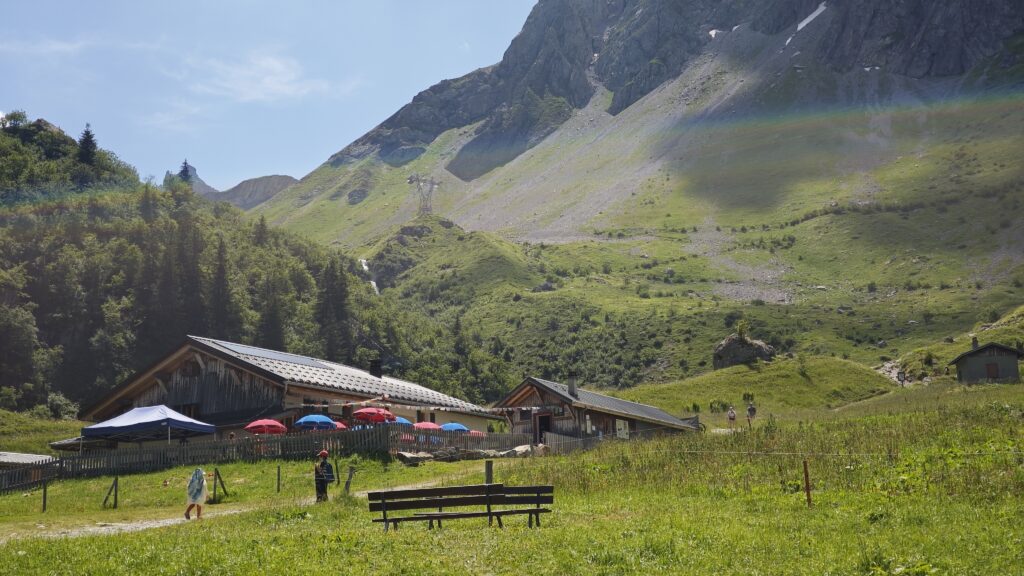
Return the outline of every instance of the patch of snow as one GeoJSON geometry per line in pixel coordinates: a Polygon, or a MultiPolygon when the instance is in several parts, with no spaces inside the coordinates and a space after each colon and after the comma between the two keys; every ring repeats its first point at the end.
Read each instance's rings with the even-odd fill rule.
{"type": "Polygon", "coordinates": [[[866,72],[867,72],[871,71],[871,67],[865,67],[862,69],[866,72]]]}
{"type": "Polygon", "coordinates": [[[732,32],[734,32],[742,25],[737,25],[732,28],[732,32]]]}
{"type": "Polygon", "coordinates": [[[814,12],[813,12],[803,20],[797,25],[797,29],[798,33],[801,30],[816,18],[826,9],[826,3],[827,2],[823,1],[814,12]]]}
{"type": "Polygon", "coordinates": [[[791,58],[794,57],[802,53],[799,51],[797,51],[791,55],[791,58]]]}
{"type": "Polygon", "coordinates": [[[787,40],[786,39],[785,46],[788,46],[794,37],[795,36],[790,36],[787,40]]]}
{"type": "Polygon", "coordinates": [[[716,38],[716,35],[723,32],[723,31],[715,29],[709,31],[709,35],[710,35],[712,39],[716,38]]]}

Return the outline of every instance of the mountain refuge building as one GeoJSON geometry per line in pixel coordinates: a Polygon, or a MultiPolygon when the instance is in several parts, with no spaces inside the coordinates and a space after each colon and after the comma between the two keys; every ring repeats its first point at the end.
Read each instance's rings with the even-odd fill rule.
{"type": "Polygon", "coordinates": [[[535,444],[551,443],[550,435],[575,438],[614,436],[623,439],[646,436],[664,432],[697,431],[701,425],[697,417],[680,419],[652,406],[633,402],[578,388],[571,378],[569,384],[563,384],[529,376],[501,400],[495,404],[495,408],[503,408],[512,433],[530,434],[535,444]]]}
{"type": "Polygon", "coordinates": [[[1002,382],[1020,382],[1019,361],[1024,354],[1020,347],[1016,348],[992,342],[980,346],[976,337],[972,341],[972,348],[953,359],[948,365],[956,365],[957,378],[960,383],[1002,382]]]}
{"type": "Polygon", "coordinates": [[[408,381],[383,375],[378,362],[368,371],[324,360],[198,336],[188,336],[181,346],[124,382],[83,410],[81,416],[84,420],[97,421],[114,417],[134,408],[164,404],[186,416],[216,425],[218,437],[224,437],[230,431],[241,430],[249,421],[273,417],[290,428],[295,420],[307,414],[320,413],[346,421],[362,403],[386,404],[394,414],[415,422],[428,421],[437,423],[460,422],[471,429],[485,431],[490,423],[498,419],[479,406],[408,381]]]}

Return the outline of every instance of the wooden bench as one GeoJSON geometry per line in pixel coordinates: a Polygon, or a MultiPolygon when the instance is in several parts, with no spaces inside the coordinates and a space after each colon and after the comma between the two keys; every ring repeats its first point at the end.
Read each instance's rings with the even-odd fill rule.
{"type": "Polygon", "coordinates": [[[368,493],[369,511],[381,513],[381,517],[372,521],[383,523],[386,532],[390,524],[397,530],[400,523],[414,521],[427,521],[431,530],[435,521],[440,529],[444,520],[468,518],[487,518],[490,526],[496,518],[499,527],[503,528],[502,517],[516,515],[528,515],[528,527],[540,526],[540,514],[551,513],[550,509],[541,506],[553,504],[553,486],[506,486],[502,484],[480,484],[474,485],[372,492],[368,493]],[[452,511],[451,508],[483,507],[483,510],[469,511],[452,511]],[[404,511],[413,511],[411,515],[397,516],[392,514],[404,511]],[[431,512],[413,512],[427,509],[431,512]],[[518,508],[505,508],[508,506],[521,506],[518,508]]]}

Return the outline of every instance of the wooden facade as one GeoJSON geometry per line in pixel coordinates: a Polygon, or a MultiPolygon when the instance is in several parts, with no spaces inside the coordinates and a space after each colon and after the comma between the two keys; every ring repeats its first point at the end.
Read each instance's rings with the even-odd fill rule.
{"type": "MultiPolygon", "coordinates": [[[[217,426],[218,437],[225,437],[231,432],[241,430],[247,423],[260,418],[275,418],[290,427],[294,421],[304,415],[314,413],[329,414],[333,419],[351,422],[352,411],[359,408],[344,403],[363,402],[375,398],[371,393],[356,393],[336,386],[318,385],[290,381],[280,375],[247,363],[242,359],[222,354],[215,348],[204,346],[202,341],[190,341],[169,355],[125,382],[82,413],[83,419],[96,421],[109,419],[133,408],[163,404],[185,415],[217,426]]],[[[472,429],[486,431],[495,418],[481,412],[471,413],[465,410],[443,407],[411,406],[405,402],[391,408],[394,413],[414,421],[431,421],[440,424],[457,421],[472,429]]],[[[452,399],[462,405],[466,403],[452,399]]]]}
{"type": "Polygon", "coordinates": [[[980,346],[974,341],[971,350],[956,357],[950,364],[955,365],[959,382],[964,383],[998,382],[1007,383],[1020,381],[1019,360],[1024,354],[1022,350],[995,343],[990,343],[980,346]]]}
{"type": "Polygon", "coordinates": [[[577,390],[573,387],[534,378],[527,379],[495,405],[509,410],[505,412],[511,433],[530,435],[535,443],[544,443],[547,435],[576,438],[599,438],[611,436],[623,439],[646,436],[660,432],[694,430],[699,425],[694,422],[680,420],[653,407],[630,402],[589,391],[577,390]]]}

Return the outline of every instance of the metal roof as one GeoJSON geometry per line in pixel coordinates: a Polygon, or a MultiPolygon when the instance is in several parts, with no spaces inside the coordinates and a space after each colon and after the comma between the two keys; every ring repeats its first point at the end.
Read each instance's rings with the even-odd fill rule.
{"type": "Polygon", "coordinates": [[[53,456],[23,453],[5,452],[0,452],[0,464],[9,465],[28,465],[48,461],[53,459],[53,456]]]}
{"type": "Polygon", "coordinates": [[[365,371],[345,365],[314,358],[202,337],[188,336],[193,340],[226,355],[273,374],[288,383],[335,389],[366,397],[378,397],[387,395],[391,401],[412,403],[418,405],[445,407],[464,412],[483,412],[482,408],[466,401],[446,395],[423,386],[388,376],[376,377],[365,371]]]}
{"type": "Polygon", "coordinates": [[[973,348],[962,353],[949,362],[949,366],[955,364],[963,358],[980,352],[989,348],[997,348],[1018,356],[1017,358],[1024,357],[1024,352],[1018,349],[1009,346],[994,342],[990,342],[975,348],[973,348]]]}
{"type": "Polygon", "coordinates": [[[680,429],[695,429],[693,425],[669,414],[655,407],[605,395],[577,387],[575,397],[571,396],[567,385],[530,376],[527,381],[531,381],[547,389],[573,405],[598,411],[628,416],[680,429]]]}

